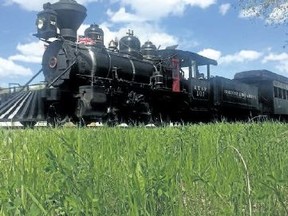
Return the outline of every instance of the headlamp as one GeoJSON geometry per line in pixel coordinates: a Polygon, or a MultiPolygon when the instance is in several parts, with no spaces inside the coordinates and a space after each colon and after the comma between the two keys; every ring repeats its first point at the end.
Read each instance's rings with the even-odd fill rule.
{"type": "Polygon", "coordinates": [[[48,40],[50,38],[57,37],[57,14],[52,8],[51,4],[49,3],[45,4],[44,3],[43,8],[44,10],[40,12],[37,14],[37,18],[35,23],[37,28],[37,34],[34,35],[40,39],[48,40]]]}
{"type": "Polygon", "coordinates": [[[45,21],[44,18],[41,18],[37,19],[37,20],[36,24],[38,29],[40,30],[43,29],[45,21]]]}

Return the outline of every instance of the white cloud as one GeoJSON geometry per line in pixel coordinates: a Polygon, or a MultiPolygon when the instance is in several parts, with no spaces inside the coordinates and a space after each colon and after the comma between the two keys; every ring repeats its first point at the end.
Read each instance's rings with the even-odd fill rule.
{"type": "Polygon", "coordinates": [[[116,31],[112,31],[107,24],[103,23],[101,26],[104,32],[105,36],[105,45],[107,46],[108,44],[111,40],[116,38],[121,39],[121,37],[125,36],[128,30],[128,29],[132,29],[134,31],[134,35],[139,38],[140,41],[142,45],[143,44],[147,41],[149,40],[154,43],[156,47],[161,45],[163,48],[167,46],[178,44],[179,40],[179,39],[162,31],[163,30],[156,25],[154,25],[146,23],[142,23],[141,25],[133,24],[134,23],[124,26],[116,31]]]}
{"type": "Polygon", "coordinates": [[[134,22],[141,22],[145,21],[145,19],[130,13],[126,12],[126,9],[123,7],[122,7],[116,12],[114,12],[109,9],[107,12],[107,14],[110,18],[110,20],[114,23],[127,22],[125,23],[134,22]]]}
{"type": "MultiPolygon", "coordinates": [[[[133,29],[137,37],[138,36],[143,45],[143,43],[148,40],[152,41],[156,46],[160,45],[163,47],[178,44],[181,42],[181,46],[186,43],[186,50],[187,48],[187,44],[190,48],[195,46],[196,42],[189,40],[189,42],[184,40],[184,35],[181,39],[166,33],[163,29],[157,26],[158,21],[163,18],[172,15],[182,15],[187,7],[199,7],[204,9],[216,3],[216,0],[168,0],[163,3],[163,0],[113,0],[119,2],[121,6],[117,11],[107,10],[107,15],[109,16],[109,20],[110,24],[105,27],[109,27],[115,23],[120,23],[124,24],[121,29],[117,30],[117,35],[111,32],[108,34],[113,34],[114,37],[120,35],[120,37],[126,35],[127,29],[133,29]]],[[[105,42],[106,40],[110,41],[110,37],[107,39],[107,32],[105,36],[105,42]]]]}
{"type": "Polygon", "coordinates": [[[224,14],[225,16],[230,9],[231,7],[231,4],[229,3],[224,4],[220,5],[219,10],[220,14],[224,16],[224,14]]]}
{"type": "Polygon", "coordinates": [[[32,73],[31,69],[24,67],[15,63],[11,60],[5,59],[0,57],[0,77],[3,78],[10,78],[22,76],[31,76],[32,74],[32,73]]]}
{"type": "Polygon", "coordinates": [[[221,51],[216,50],[208,48],[209,49],[205,49],[199,52],[198,53],[198,54],[203,56],[209,58],[213,59],[217,61],[220,59],[221,55],[221,51]]]}
{"type": "MultiPolygon", "coordinates": [[[[154,12],[158,12],[155,14],[161,18],[164,14],[166,15],[176,13],[182,13],[186,6],[192,6],[199,7],[204,9],[216,3],[216,0],[168,0],[164,2],[161,0],[110,0],[111,3],[119,2],[123,5],[130,6],[136,11],[138,15],[145,14],[148,18],[149,12],[153,17],[154,12]]],[[[4,0],[4,5],[18,4],[21,7],[27,10],[38,11],[42,9],[43,4],[48,2],[48,0],[4,0]]],[[[76,0],[80,4],[86,4],[99,1],[100,0],[76,0]]],[[[59,0],[50,0],[49,3],[54,3],[59,0]]]]}
{"type": "Polygon", "coordinates": [[[33,42],[25,44],[18,44],[16,49],[21,53],[9,57],[9,60],[16,61],[18,61],[30,63],[41,63],[42,57],[44,50],[44,43],[41,41],[37,41],[39,42],[33,42]]]}
{"type": "MultiPolygon", "coordinates": [[[[43,4],[48,2],[53,3],[57,2],[59,0],[4,0],[4,5],[7,5],[16,4],[23,8],[23,9],[31,11],[39,11],[43,9],[43,4]]],[[[92,2],[96,2],[99,0],[78,0],[76,1],[80,4],[86,4],[92,2]]]]}
{"type": "Polygon", "coordinates": [[[77,31],[77,35],[79,36],[80,35],[84,35],[84,31],[88,28],[89,28],[90,25],[86,24],[82,24],[77,31]]]}
{"type": "Polygon", "coordinates": [[[42,55],[44,51],[44,43],[41,41],[36,41],[38,42],[33,42],[25,44],[18,44],[16,49],[22,53],[26,55],[33,56],[42,56],[42,55]]]}
{"type": "MultiPolygon", "coordinates": [[[[22,8],[26,10],[33,11],[39,11],[43,9],[43,4],[48,2],[47,0],[4,0],[4,5],[9,5],[16,4],[20,6],[22,8]]],[[[48,1],[52,3],[53,3],[57,1],[58,0],[50,0],[52,1],[48,1]]]]}
{"type": "Polygon", "coordinates": [[[184,0],[185,3],[190,5],[191,6],[197,6],[204,9],[207,8],[213,4],[217,3],[216,2],[216,0],[184,0]]]}
{"type": "Polygon", "coordinates": [[[270,61],[288,61],[288,53],[281,53],[279,54],[271,53],[267,56],[265,56],[262,62],[265,63],[269,62],[270,61]]]}
{"type": "Polygon", "coordinates": [[[12,56],[11,57],[10,55],[9,60],[13,61],[17,61],[29,63],[41,63],[42,57],[34,56],[29,56],[18,54],[12,56]]]}
{"type": "Polygon", "coordinates": [[[128,15],[130,22],[130,18],[134,16],[134,18],[149,21],[153,21],[158,20],[169,15],[182,15],[187,6],[195,7],[199,7],[203,9],[207,8],[212,5],[216,3],[216,0],[167,0],[164,4],[163,0],[118,0],[122,6],[128,7],[132,9],[133,13],[128,13],[121,8],[118,12],[111,13],[109,10],[111,19],[117,20],[113,17],[120,14],[124,14],[127,19],[128,15]]]}
{"type": "Polygon", "coordinates": [[[223,56],[219,59],[219,63],[222,64],[227,64],[231,63],[240,62],[254,61],[259,59],[263,54],[260,52],[252,50],[242,50],[238,52],[230,55],[223,56]]]}
{"type": "Polygon", "coordinates": [[[270,53],[267,57],[266,55],[262,61],[262,63],[276,62],[276,68],[281,72],[283,72],[288,73],[288,53],[283,52],[283,53],[278,54],[274,53],[270,53]]]}
{"type": "Polygon", "coordinates": [[[0,77],[3,78],[15,78],[23,76],[30,76],[33,74],[31,69],[23,66],[15,62],[36,63],[38,64],[41,63],[43,51],[44,51],[44,46],[43,42],[39,41],[40,42],[33,42],[25,44],[18,44],[16,49],[19,53],[9,57],[7,59],[3,58],[0,57],[0,77]]]}

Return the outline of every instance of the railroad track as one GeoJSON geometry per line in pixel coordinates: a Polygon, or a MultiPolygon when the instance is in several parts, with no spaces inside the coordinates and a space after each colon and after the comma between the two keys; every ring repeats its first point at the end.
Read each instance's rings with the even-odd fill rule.
{"type": "MultiPolygon", "coordinates": [[[[24,128],[24,126],[19,122],[0,122],[0,128],[24,128]]],[[[39,122],[34,126],[37,127],[47,127],[47,122],[39,122]]]]}
{"type": "MultiPolygon", "coordinates": [[[[31,127],[22,125],[20,122],[0,122],[0,128],[5,128],[14,129],[20,128],[18,129],[25,128],[40,128],[51,127],[53,126],[49,126],[46,121],[40,121],[42,122],[37,122],[36,125],[32,126],[31,127]]],[[[103,124],[100,122],[93,122],[83,128],[91,128],[106,127],[110,127],[105,124],[103,124]]],[[[137,126],[129,125],[125,123],[121,123],[121,124],[113,126],[115,127],[126,128],[130,127],[128,128],[139,127],[137,126]]],[[[76,125],[71,122],[68,122],[58,127],[65,127],[63,128],[73,127],[77,127],[77,125],[76,125]]],[[[178,127],[182,125],[183,124],[175,123],[171,123],[164,126],[169,127],[178,127]]],[[[142,127],[150,128],[153,128],[158,127],[153,124],[148,124],[142,127]]]]}

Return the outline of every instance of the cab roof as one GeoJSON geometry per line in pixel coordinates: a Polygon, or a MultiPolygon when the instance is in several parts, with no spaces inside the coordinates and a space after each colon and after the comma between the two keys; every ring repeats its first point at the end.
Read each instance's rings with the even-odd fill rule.
{"type": "Polygon", "coordinates": [[[163,50],[158,50],[158,52],[160,56],[162,59],[169,58],[177,57],[177,58],[181,59],[181,66],[183,67],[187,67],[191,66],[191,62],[194,61],[196,62],[198,66],[209,65],[217,65],[217,61],[200,55],[199,54],[188,51],[186,51],[175,49],[161,49],[163,50]]]}

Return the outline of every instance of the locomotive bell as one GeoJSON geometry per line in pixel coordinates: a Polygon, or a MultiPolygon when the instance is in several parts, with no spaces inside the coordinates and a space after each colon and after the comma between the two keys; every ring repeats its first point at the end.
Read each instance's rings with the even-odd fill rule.
{"type": "Polygon", "coordinates": [[[85,37],[91,38],[97,45],[104,45],[104,33],[102,29],[96,24],[91,24],[89,28],[86,29],[84,33],[85,37]]]}
{"type": "Polygon", "coordinates": [[[38,13],[37,16],[36,22],[37,30],[37,34],[34,34],[34,36],[38,37],[40,40],[40,38],[46,40],[50,38],[58,36],[57,35],[57,13],[52,9],[52,5],[49,3],[47,3],[43,5],[43,8],[44,10],[38,13]]]}

